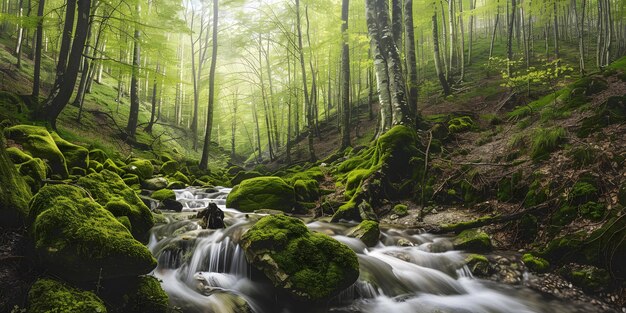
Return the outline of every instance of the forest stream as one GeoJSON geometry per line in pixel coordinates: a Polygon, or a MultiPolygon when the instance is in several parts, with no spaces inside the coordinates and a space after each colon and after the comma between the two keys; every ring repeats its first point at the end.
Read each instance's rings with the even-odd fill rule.
{"type": "MultiPolygon", "coordinates": [[[[389,228],[381,230],[380,242],[374,248],[368,248],[358,239],[345,236],[349,225],[304,220],[309,230],[326,233],[350,247],[358,256],[360,272],[357,282],[325,305],[309,308],[310,312],[444,312],[448,313],[475,312],[501,313],[508,312],[589,312],[589,308],[542,295],[530,289],[474,278],[464,263],[467,253],[453,250],[449,238],[411,231],[389,228]]],[[[183,212],[167,214],[169,223],[156,226],[152,229],[149,248],[158,260],[158,265],[153,274],[160,279],[163,287],[170,297],[170,304],[186,312],[294,312],[303,310],[302,306],[283,297],[262,274],[250,266],[238,241],[241,236],[263,214],[247,214],[225,207],[225,200],[230,188],[217,188],[216,192],[208,193],[201,189],[188,188],[176,191],[177,200],[184,204],[183,212]],[[221,230],[203,230],[192,212],[205,208],[209,202],[215,202],[224,211],[226,228],[221,230]]]]}

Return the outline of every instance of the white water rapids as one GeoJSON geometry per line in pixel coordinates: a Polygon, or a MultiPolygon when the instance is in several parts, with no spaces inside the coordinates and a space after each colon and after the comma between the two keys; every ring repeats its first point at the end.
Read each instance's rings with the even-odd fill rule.
{"type": "Polygon", "coordinates": [[[562,301],[545,297],[526,288],[511,286],[473,278],[464,264],[466,253],[452,250],[452,243],[446,238],[391,229],[383,230],[380,243],[372,248],[367,248],[360,240],[344,236],[349,225],[333,224],[310,220],[307,225],[313,231],[324,232],[347,245],[357,253],[360,265],[360,276],[356,283],[327,304],[305,305],[290,300],[275,289],[264,275],[250,266],[246,260],[243,251],[237,243],[242,233],[250,227],[262,215],[242,213],[225,207],[225,199],[230,189],[218,188],[214,190],[190,189],[176,190],[177,200],[183,203],[183,213],[168,214],[169,223],[155,226],[152,231],[149,248],[158,260],[158,266],[153,274],[161,280],[163,288],[170,295],[170,304],[181,312],[255,312],[259,313],[296,312],[462,313],[589,312],[586,307],[570,307],[562,301]],[[191,216],[195,216],[195,211],[205,208],[209,202],[215,202],[224,211],[226,228],[222,230],[203,230],[191,216]],[[415,246],[396,246],[400,239],[409,240],[415,246]]]}

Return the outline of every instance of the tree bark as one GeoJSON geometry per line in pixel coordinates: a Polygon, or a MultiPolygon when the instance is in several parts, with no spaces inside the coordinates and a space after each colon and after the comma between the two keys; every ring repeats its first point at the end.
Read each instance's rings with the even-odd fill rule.
{"type": "MultiPolygon", "coordinates": [[[[126,129],[128,136],[135,139],[136,130],[138,122],[138,118],[140,102],[139,95],[139,72],[141,64],[140,47],[140,31],[136,25],[133,40],[134,41],[133,58],[130,88],[131,86],[130,95],[130,109],[128,121],[126,129]]],[[[139,14],[140,9],[138,4],[137,7],[137,11],[139,14]]]]}
{"type": "Polygon", "coordinates": [[[296,0],[296,24],[298,40],[298,45],[300,64],[301,69],[302,73],[303,89],[307,117],[308,139],[309,161],[314,162],[317,160],[314,149],[313,142],[313,136],[314,128],[312,114],[311,105],[307,83],[306,67],[305,65],[303,48],[302,41],[302,35],[300,19],[301,16],[300,11],[300,1],[296,0]]]}
{"type": "Polygon", "coordinates": [[[43,17],[45,6],[45,0],[39,0],[37,16],[36,44],[35,50],[33,83],[32,98],[37,102],[39,101],[39,97],[41,73],[42,46],[43,44],[43,17]]]}
{"type": "Polygon", "coordinates": [[[558,59],[560,58],[559,43],[559,32],[558,21],[558,17],[557,12],[558,14],[557,5],[557,1],[554,1],[553,6],[553,18],[554,32],[553,30],[554,38],[554,48],[555,58],[558,59]]]}
{"type": "Polygon", "coordinates": [[[415,49],[415,40],[413,22],[413,0],[404,0],[404,9],[405,13],[404,17],[405,33],[405,54],[407,74],[408,78],[407,82],[408,94],[408,104],[411,109],[417,122],[417,114],[418,86],[416,52],[415,49]]]}
{"type": "Polygon", "coordinates": [[[202,157],[199,165],[200,169],[206,170],[208,165],[209,150],[210,146],[211,131],[213,124],[213,116],[215,92],[215,78],[218,44],[218,40],[217,36],[218,30],[218,0],[213,0],[213,18],[212,41],[212,48],[211,65],[209,75],[209,95],[207,111],[206,126],[202,157]]]}
{"type": "Polygon", "coordinates": [[[491,37],[489,53],[489,57],[490,59],[493,55],[493,51],[495,39],[499,21],[499,15],[500,17],[499,10],[499,0],[497,2],[498,4],[495,22],[493,28],[492,36],[491,37]]]}
{"type": "MultiPolygon", "coordinates": [[[[460,46],[460,76],[459,80],[462,81],[464,80],[465,70],[465,46],[464,23],[462,14],[463,12],[463,0],[459,0],[458,6],[459,15],[460,37],[461,41],[460,46]]],[[[470,0],[470,2],[472,1],[474,0],[470,0]]]]}
{"type": "Polygon", "coordinates": [[[515,17],[517,9],[516,4],[516,0],[511,0],[511,7],[512,5],[510,17],[509,19],[507,45],[507,72],[510,78],[512,74],[511,68],[511,64],[513,57],[512,49],[513,29],[515,22],[515,17]]]}
{"type": "Polygon", "coordinates": [[[444,74],[442,67],[439,46],[439,40],[437,20],[437,15],[436,4],[434,7],[434,12],[432,18],[432,26],[433,44],[434,60],[436,72],[441,85],[443,89],[444,95],[450,95],[450,88],[444,74]]]}
{"type": "Polygon", "coordinates": [[[349,54],[348,31],[349,0],[342,0],[342,12],[341,16],[342,20],[341,30],[342,36],[342,60],[341,58],[342,66],[341,86],[342,100],[342,123],[341,132],[342,136],[341,151],[350,146],[350,104],[349,100],[350,86],[350,58],[349,54]]]}

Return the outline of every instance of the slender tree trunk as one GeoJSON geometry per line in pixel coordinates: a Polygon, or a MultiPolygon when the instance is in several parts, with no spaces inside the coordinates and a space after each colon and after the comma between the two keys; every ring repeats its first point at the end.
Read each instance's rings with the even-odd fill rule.
{"type": "Polygon", "coordinates": [[[236,156],[236,139],[237,121],[238,99],[238,95],[237,91],[235,91],[232,108],[233,116],[231,124],[231,159],[235,158],[236,156]]]}
{"type": "Polygon", "coordinates": [[[455,4],[455,0],[448,0],[448,11],[449,33],[449,53],[448,57],[449,59],[448,63],[450,68],[447,79],[450,81],[452,74],[451,72],[455,65],[455,60],[454,55],[456,48],[456,32],[455,17],[454,19],[455,14],[455,10],[454,6],[455,4]]]}
{"type": "Polygon", "coordinates": [[[581,76],[585,75],[584,44],[584,26],[585,14],[586,0],[582,0],[581,11],[580,15],[578,15],[577,10],[577,5],[575,0],[572,4],[577,20],[576,22],[578,42],[579,54],[579,71],[581,76]]]}
{"type": "Polygon", "coordinates": [[[152,129],[155,122],[156,124],[156,116],[158,89],[158,83],[157,76],[160,70],[160,64],[157,62],[155,73],[153,80],[152,96],[151,101],[151,113],[149,122],[145,129],[146,132],[151,133],[152,133],[152,129]]]}
{"type": "Polygon", "coordinates": [[[57,97],[62,87],[67,66],[67,62],[70,51],[70,45],[72,41],[72,37],[77,1],[68,1],[66,6],[65,23],[62,31],[61,42],[56,69],[56,78],[52,89],[44,106],[50,106],[53,99],[57,97]]]}
{"type": "MultiPolygon", "coordinates": [[[[437,20],[437,16],[436,5],[434,11],[432,18],[432,26],[433,44],[434,60],[436,72],[439,79],[441,85],[443,89],[444,95],[450,95],[450,88],[446,79],[442,68],[441,61],[439,46],[439,40],[437,20]]],[[[495,27],[494,30],[495,33],[495,27]]]]}
{"type": "Polygon", "coordinates": [[[296,0],[296,24],[298,39],[298,45],[300,64],[302,73],[303,89],[305,104],[307,108],[306,111],[307,118],[308,138],[308,142],[309,158],[311,162],[315,162],[317,160],[314,149],[313,142],[313,135],[314,129],[311,106],[307,84],[306,68],[305,64],[303,48],[302,41],[302,34],[300,22],[300,1],[296,0]]]}
{"type": "Polygon", "coordinates": [[[512,46],[513,32],[513,28],[515,24],[515,16],[517,9],[516,4],[516,0],[511,0],[511,7],[512,5],[510,17],[509,19],[507,45],[507,72],[510,78],[512,74],[511,67],[511,63],[513,59],[512,46]]]}
{"type": "Polygon", "coordinates": [[[43,17],[45,6],[45,0],[39,0],[37,18],[36,42],[35,53],[35,59],[33,80],[33,84],[32,97],[37,103],[39,100],[40,82],[41,74],[40,76],[41,68],[42,53],[43,37],[43,17]]]}
{"type": "Polygon", "coordinates": [[[341,132],[342,136],[341,151],[350,146],[350,104],[349,100],[350,86],[350,60],[348,38],[348,27],[349,5],[349,0],[342,0],[342,21],[341,30],[343,42],[342,45],[342,60],[341,58],[342,66],[341,86],[342,98],[342,123],[341,132]]]}
{"type": "MultiPolygon", "coordinates": [[[[86,90],[87,81],[89,80],[90,64],[90,44],[92,35],[93,21],[97,8],[97,1],[93,7],[87,32],[87,36],[82,63],[82,71],[77,94],[72,104],[77,107],[79,107],[79,111],[77,117],[77,121],[80,122],[82,116],[84,95],[86,90]]],[[[97,48],[97,42],[96,45],[97,48]]]]}
{"type": "Polygon", "coordinates": [[[401,50],[402,44],[402,5],[401,0],[391,0],[391,5],[392,5],[391,9],[392,13],[391,14],[391,24],[393,40],[397,47],[401,50]]]}
{"type": "Polygon", "coordinates": [[[408,78],[407,82],[408,92],[408,104],[415,116],[416,121],[418,120],[417,115],[418,86],[417,73],[417,66],[415,46],[415,40],[413,22],[413,0],[404,0],[404,9],[405,13],[404,17],[405,33],[405,53],[407,74],[408,78]]]}
{"type": "Polygon", "coordinates": [[[207,111],[206,126],[202,157],[200,163],[200,168],[206,171],[208,164],[209,151],[210,145],[211,131],[213,124],[213,116],[215,92],[215,77],[217,56],[218,44],[217,38],[218,30],[218,0],[213,0],[213,18],[212,41],[212,47],[211,64],[209,76],[209,95],[207,111]]]}
{"type": "Polygon", "coordinates": [[[472,64],[472,58],[473,38],[474,22],[474,18],[475,0],[469,0],[471,14],[469,18],[469,37],[467,61],[467,64],[470,65],[472,64]]]}
{"type": "Polygon", "coordinates": [[[493,28],[492,36],[491,37],[489,53],[489,58],[492,58],[495,39],[499,21],[499,15],[500,17],[499,10],[499,0],[497,2],[498,4],[495,22],[493,28]]]}
{"type": "Polygon", "coordinates": [[[17,68],[21,68],[22,43],[23,41],[24,29],[23,24],[21,20],[23,16],[23,0],[19,0],[18,4],[18,8],[17,15],[20,20],[18,24],[19,25],[17,37],[16,42],[15,55],[17,60],[16,61],[16,66],[17,68]]]}
{"type": "Polygon", "coordinates": [[[554,48],[555,58],[558,59],[560,58],[559,43],[559,35],[558,18],[557,3],[558,2],[554,1],[553,6],[553,18],[554,32],[553,30],[554,38],[554,48]]]}
{"type": "MultiPolygon", "coordinates": [[[[140,30],[135,26],[134,36],[133,63],[131,74],[131,81],[130,85],[131,89],[130,94],[130,109],[127,127],[126,128],[127,133],[131,138],[135,138],[136,130],[138,122],[138,118],[140,102],[139,95],[139,72],[141,64],[140,49],[140,30]]],[[[137,12],[141,11],[137,4],[137,12]]]]}
{"type": "Polygon", "coordinates": [[[267,70],[269,90],[269,104],[270,110],[272,114],[272,123],[274,135],[274,139],[275,149],[278,150],[280,146],[280,140],[278,128],[277,116],[276,112],[277,108],[276,107],[276,103],[274,94],[272,74],[270,64],[270,55],[269,57],[270,49],[270,41],[268,37],[267,42],[267,48],[265,51],[265,58],[267,70]]]}
{"type": "MultiPolygon", "coordinates": [[[[462,81],[464,80],[465,70],[465,34],[463,16],[463,0],[459,0],[458,7],[459,15],[460,37],[461,41],[460,48],[461,48],[460,52],[460,76],[459,80],[462,81]]],[[[474,0],[470,0],[470,2],[472,1],[474,0]]]]}

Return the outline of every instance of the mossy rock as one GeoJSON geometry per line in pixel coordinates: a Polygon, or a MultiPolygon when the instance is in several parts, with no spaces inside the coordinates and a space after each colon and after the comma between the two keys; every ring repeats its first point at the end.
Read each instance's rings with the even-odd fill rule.
{"type": "Polygon", "coordinates": [[[38,158],[33,158],[28,161],[18,165],[18,170],[21,175],[23,175],[26,181],[29,185],[33,193],[36,193],[42,186],[42,182],[46,179],[47,175],[47,167],[44,161],[38,158]]]}
{"type": "Polygon", "coordinates": [[[10,160],[4,147],[4,138],[0,133],[0,186],[3,188],[0,188],[0,226],[5,227],[14,227],[23,226],[24,220],[28,212],[28,203],[32,196],[31,189],[29,186],[18,172],[15,166],[10,160]]]}
{"type": "Polygon", "coordinates": [[[355,221],[374,220],[378,220],[378,218],[371,206],[367,201],[363,200],[358,205],[352,198],[350,201],[340,206],[331,218],[331,222],[338,222],[342,220],[347,221],[355,221]]]}
{"type": "Polygon", "coordinates": [[[61,313],[91,313],[95,312],[106,313],[107,309],[103,301],[92,292],[88,291],[83,291],[54,280],[44,278],[36,281],[31,288],[28,294],[27,307],[27,312],[32,313],[48,313],[52,312],[61,313]]]}
{"type": "Polygon", "coordinates": [[[235,186],[239,184],[244,180],[248,179],[253,178],[264,176],[264,175],[256,171],[240,171],[230,180],[231,186],[235,186]]]}
{"type": "Polygon", "coordinates": [[[127,174],[123,176],[123,180],[126,185],[132,188],[132,186],[141,184],[140,183],[140,180],[138,176],[134,174],[127,174]]]}
{"type": "Polygon", "coordinates": [[[93,172],[100,172],[104,169],[103,165],[99,162],[94,160],[90,160],[88,164],[88,168],[89,170],[93,170],[93,172]]]}
{"type": "Polygon", "coordinates": [[[176,196],[175,192],[169,189],[162,189],[156,191],[151,194],[151,197],[156,200],[162,201],[166,199],[175,200],[176,200],[176,196]]]}
{"type": "Polygon", "coordinates": [[[127,216],[131,222],[133,231],[133,236],[142,242],[147,239],[148,233],[154,224],[151,212],[132,189],[115,173],[104,169],[102,172],[90,174],[79,179],[77,183],[80,186],[88,190],[93,198],[101,205],[105,206],[112,201],[123,201],[129,205],[129,210],[123,211],[111,212],[116,216],[127,216]]]}
{"type": "Polygon", "coordinates": [[[59,149],[50,133],[43,127],[26,125],[25,125],[19,125],[4,129],[5,136],[21,145],[26,152],[32,156],[40,158],[44,160],[50,165],[53,174],[58,174],[63,178],[67,178],[69,174],[66,164],[66,160],[63,154],[59,149]]]}
{"type": "Polygon", "coordinates": [[[107,169],[108,170],[114,172],[119,175],[122,176],[126,174],[126,172],[121,168],[113,161],[110,159],[106,159],[102,165],[103,169],[107,169]]]}
{"type": "Polygon", "coordinates": [[[454,248],[456,249],[475,252],[488,252],[492,250],[492,245],[491,240],[488,234],[480,230],[476,229],[469,229],[461,232],[457,236],[453,242],[454,248]]]}
{"type": "Polygon", "coordinates": [[[463,116],[459,117],[453,118],[448,122],[448,127],[449,133],[460,133],[466,131],[472,130],[476,127],[474,122],[471,117],[467,116],[463,116]]]}
{"type": "Polygon", "coordinates": [[[23,163],[28,161],[33,158],[32,157],[21,150],[15,147],[8,147],[10,148],[6,148],[6,152],[11,161],[15,164],[18,164],[23,163]]]}
{"type": "Polygon", "coordinates": [[[107,300],[107,305],[115,307],[117,312],[132,313],[162,313],[171,312],[168,309],[168,295],[164,292],[158,279],[152,276],[146,275],[145,276],[133,277],[121,282],[119,281],[109,283],[104,285],[103,299],[107,300]]]}
{"type": "Polygon", "coordinates": [[[347,176],[346,184],[345,197],[351,198],[357,191],[357,189],[365,178],[372,174],[372,171],[369,169],[357,169],[349,172],[347,176]]]}
{"type": "Polygon", "coordinates": [[[321,302],[326,301],[354,283],[359,275],[359,264],[356,254],[347,246],[324,234],[310,232],[301,220],[283,215],[273,215],[264,217],[260,220],[242,236],[241,243],[248,261],[267,276],[276,287],[283,290],[293,297],[302,301],[321,302]]]}
{"type": "Polygon", "coordinates": [[[532,255],[534,254],[527,253],[522,256],[522,260],[526,266],[530,271],[539,273],[543,273],[547,272],[550,268],[550,265],[548,261],[542,258],[532,255]]]}
{"type": "Polygon", "coordinates": [[[186,184],[182,182],[178,181],[172,181],[170,182],[169,182],[166,188],[169,189],[182,189],[186,188],[186,184]]]}
{"type": "Polygon", "coordinates": [[[89,159],[97,161],[101,163],[104,163],[109,157],[103,150],[99,149],[94,149],[89,151],[89,159]]]}
{"type": "Polygon", "coordinates": [[[142,181],[141,184],[142,188],[149,190],[159,190],[167,187],[168,183],[167,179],[163,177],[154,177],[142,181]]]}
{"type": "Polygon", "coordinates": [[[229,194],[226,201],[226,207],[233,208],[245,212],[252,212],[261,209],[273,209],[288,212],[292,210],[296,206],[296,202],[294,188],[288,185],[285,181],[278,177],[269,176],[248,179],[235,186],[229,194]]]}
{"type": "Polygon", "coordinates": [[[164,175],[172,175],[177,172],[180,168],[179,164],[177,161],[171,160],[166,162],[161,166],[160,171],[160,173],[164,175]]]}
{"type": "Polygon", "coordinates": [[[89,150],[86,148],[79,145],[74,144],[61,138],[57,133],[53,132],[52,131],[51,135],[60,151],[62,152],[65,158],[67,167],[70,168],[74,167],[87,168],[89,160],[89,150]]]}
{"type": "Polygon", "coordinates": [[[146,247],[134,238],[124,225],[119,222],[112,214],[90,198],[82,189],[69,185],[49,185],[44,187],[33,197],[30,208],[29,219],[33,222],[31,230],[36,252],[41,264],[51,273],[70,281],[82,282],[140,275],[150,272],[156,265],[156,261],[146,247]]]}
{"type": "Polygon", "coordinates": [[[485,256],[477,254],[469,254],[465,259],[465,263],[468,267],[471,273],[477,276],[482,277],[489,275],[492,269],[491,268],[489,260],[485,256]]]}
{"type": "Polygon", "coordinates": [[[392,210],[392,213],[395,214],[400,217],[404,217],[404,216],[408,215],[408,206],[403,204],[398,204],[394,206],[392,210]]]}
{"type": "Polygon", "coordinates": [[[607,270],[588,265],[569,264],[561,269],[559,273],[575,285],[588,292],[596,293],[608,290],[612,284],[612,280],[610,274],[607,270]]]}
{"type": "Polygon", "coordinates": [[[352,228],[347,232],[347,236],[359,239],[366,245],[369,247],[375,246],[379,241],[380,233],[379,223],[375,221],[369,220],[364,220],[358,225],[352,228]]]}
{"type": "Polygon", "coordinates": [[[320,195],[319,183],[315,180],[310,179],[306,180],[299,180],[295,181],[294,185],[294,189],[297,201],[306,202],[313,202],[319,199],[320,195]]]}
{"type": "Polygon", "coordinates": [[[74,167],[70,169],[70,174],[76,176],[84,176],[87,174],[87,170],[84,168],[76,167],[74,167]]]}
{"type": "Polygon", "coordinates": [[[154,172],[154,168],[152,164],[149,160],[141,159],[137,159],[127,164],[127,166],[123,168],[127,173],[135,174],[140,177],[140,179],[144,180],[152,177],[154,172]]]}
{"type": "Polygon", "coordinates": [[[172,175],[168,177],[170,180],[182,182],[187,185],[191,185],[191,181],[186,175],[179,171],[177,171],[172,175]]]}

